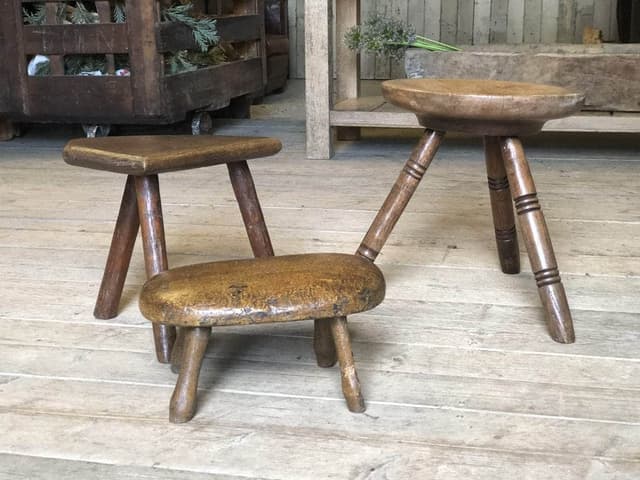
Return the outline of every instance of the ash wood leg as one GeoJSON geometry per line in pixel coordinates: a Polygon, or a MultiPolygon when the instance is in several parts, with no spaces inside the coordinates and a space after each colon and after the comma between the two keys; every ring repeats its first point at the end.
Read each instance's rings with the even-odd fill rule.
{"type": "Polygon", "coordinates": [[[184,423],[189,421],[195,414],[197,403],[197,392],[199,375],[203,358],[205,354],[211,332],[211,327],[200,327],[190,328],[184,327],[183,332],[184,338],[182,363],[176,385],[170,401],[170,421],[173,423],[184,423]]]}
{"type": "Polygon", "coordinates": [[[517,274],[520,270],[520,262],[519,249],[512,200],[499,142],[498,137],[484,137],[484,143],[486,164],[496,242],[502,271],[508,274],[517,274]]]}
{"type": "Polygon", "coordinates": [[[331,331],[331,327],[330,320],[324,319],[316,319],[314,322],[314,333],[313,346],[318,366],[325,368],[331,367],[336,364],[337,358],[335,343],[331,331]]]}
{"type": "Polygon", "coordinates": [[[546,314],[548,327],[552,338],[556,341],[562,343],[573,343],[575,339],[573,323],[564,288],[561,281],[555,256],[542,210],[538,200],[535,185],[520,140],[516,138],[503,138],[500,143],[512,194],[525,243],[540,295],[546,314]]]}
{"type": "Polygon", "coordinates": [[[173,347],[171,351],[170,359],[171,365],[171,371],[176,374],[180,374],[180,369],[183,362],[184,342],[185,335],[184,334],[184,328],[180,327],[176,327],[176,334],[175,341],[173,347]]]}
{"type": "Polygon", "coordinates": [[[377,214],[365,237],[357,250],[356,254],[366,258],[373,262],[377,257],[417,187],[430,164],[444,136],[444,132],[439,132],[427,129],[417,146],[406,163],[381,208],[377,214]]]}
{"type": "Polygon", "coordinates": [[[328,320],[333,337],[340,366],[343,393],[350,411],[356,413],[361,413],[365,411],[365,405],[353,358],[350,336],[348,330],[346,317],[337,317],[328,320]]]}
{"type": "MultiPolygon", "coordinates": [[[[166,249],[158,176],[154,175],[135,177],[135,182],[138,204],[138,211],[141,229],[146,272],[148,278],[168,269],[168,263],[166,249]]],[[[153,324],[153,328],[156,353],[159,363],[169,363],[173,344],[175,340],[175,327],[153,324]]]]}
{"type": "Polygon", "coordinates": [[[103,276],[94,311],[94,317],[100,319],[108,319],[117,316],[118,308],[132,253],[139,227],[139,222],[136,196],[135,181],[132,176],[128,176],[126,182],[119,212],[115,227],[103,276]]]}
{"type": "Polygon", "coordinates": [[[230,178],[236,199],[238,203],[253,252],[256,257],[274,256],[274,254],[271,242],[249,167],[246,161],[227,164],[230,178]]]}

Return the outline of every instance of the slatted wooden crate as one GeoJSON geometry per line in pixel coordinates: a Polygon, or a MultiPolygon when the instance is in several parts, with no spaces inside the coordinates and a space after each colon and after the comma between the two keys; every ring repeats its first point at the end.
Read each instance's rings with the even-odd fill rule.
{"type": "Polygon", "coordinates": [[[170,123],[183,120],[189,112],[200,110],[216,110],[227,106],[232,99],[249,94],[262,95],[266,81],[263,0],[239,0],[224,2],[217,0],[194,2],[200,13],[214,13],[221,39],[233,44],[243,59],[192,71],[170,75],[165,71],[164,53],[197,48],[190,29],[181,24],[160,21],[160,3],[156,0],[126,0],[126,23],[113,23],[110,2],[95,1],[100,24],[56,24],[57,0],[0,0],[0,48],[4,64],[0,69],[0,116],[16,121],[56,121],[90,123],[170,123]],[[108,74],[103,76],[64,75],[64,56],[83,54],[105,54],[108,74]],[[29,3],[45,3],[47,11],[45,25],[24,25],[22,7],[29,3]],[[51,76],[27,76],[27,66],[30,58],[39,54],[50,57],[51,76]],[[131,76],[115,76],[114,55],[128,54],[131,76]]]}

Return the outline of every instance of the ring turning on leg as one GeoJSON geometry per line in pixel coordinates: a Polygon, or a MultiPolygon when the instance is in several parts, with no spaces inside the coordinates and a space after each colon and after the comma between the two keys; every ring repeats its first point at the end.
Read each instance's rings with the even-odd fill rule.
{"type": "Polygon", "coordinates": [[[509,183],[505,169],[498,137],[484,137],[485,155],[489,189],[497,248],[502,271],[508,274],[514,274],[520,272],[520,262],[519,249],[511,196],[509,188],[509,183]]]}
{"type": "Polygon", "coordinates": [[[548,328],[553,339],[561,343],[571,343],[575,341],[573,323],[564,288],[559,273],[555,256],[542,210],[538,200],[534,182],[520,140],[516,138],[503,138],[500,143],[512,194],[517,214],[542,303],[546,313],[548,328]]]}

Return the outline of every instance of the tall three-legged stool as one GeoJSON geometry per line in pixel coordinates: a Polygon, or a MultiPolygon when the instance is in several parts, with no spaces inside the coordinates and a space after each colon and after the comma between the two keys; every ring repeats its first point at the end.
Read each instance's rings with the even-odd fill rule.
{"type": "MultiPolygon", "coordinates": [[[[128,175],[103,277],[93,315],[100,319],[112,318],[116,316],[136,237],[140,228],[142,238],[146,273],[148,278],[168,269],[158,174],[168,172],[223,164],[227,165],[230,178],[254,255],[258,257],[274,255],[250,171],[246,160],[273,155],[281,149],[281,142],[274,138],[207,136],[168,135],[164,136],[143,136],[109,137],[71,140],[64,149],[63,157],[68,164],[128,175]]],[[[169,363],[176,334],[175,328],[154,323],[153,329],[157,359],[163,363],[169,363]]]]}
{"type": "Polygon", "coordinates": [[[452,131],[483,136],[490,194],[497,246],[503,273],[513,274],[520,272],[519,251],[512,204],[513,200],[542,303],[546,314],[548,328],[552,338],[559,343],[572,343],[575,339],[573,324],[565,292],[532,176],[519,136],[538,133],[546,121],[569,116],[579,110],[583,102],[583,96],[555,86],[486,80],[436,79],[407,79],[383,82],[384,97],[392,103],[415,113],[426,131],[404,167],[359,248],[358,254],[374,261],[387,239],[434,157],[446,131],[452,131]]]}

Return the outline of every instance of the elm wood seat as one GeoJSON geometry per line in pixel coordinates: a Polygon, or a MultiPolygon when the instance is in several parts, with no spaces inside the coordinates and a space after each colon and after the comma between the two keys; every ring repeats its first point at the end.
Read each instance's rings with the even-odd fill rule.
{"type": "Polygon", "coordinates": [[[426,131],[401,172],[360,246],[357,254],[374,261],[387,239],[434,157],[447,130],[483,136],[488,180],[497,247],[503,273],[515,274],[520,271],[519,250],[512,203],[513,200],[541,300],[544,308],[551,337],[560,343],[572,343],[575,339],[571,314],[535,186],[519,135],[538,133],[547,120],[565,117],[579,110],[584,96],[554,86],[486,80],[434,79],[406,79],[383,82],[383,95],[392,103],[414,112],[426,131]]]}
{"type": "Polygon", "coordinates": [[[196,407],[198,377],[212,327],[297,321],[315,319],[316,325],[323,325],[334,339],[331,344],[319,344],[314,339],[314,349],[320,366],[330,367],[338,359],[341,371],[343,391],[349,410],[362,413],[365,408],[353,360],[350,338],[346,323],[347,315],[372,309],[384,299],[385,283],[381,271],[366,259],[354,255],[334,254],[305,254],[207,263],[182,267],[160,273],[146,282],[140,296],[140,307],[144,316],[155,324],[179,326],[181,358],[172,357],[179,362],[179,376],[170,403],[170,420],[175,423],[187,422],[193,417],[196,407]]]}
{"type": "MultiPolygon", "coordinates": [[[[158,174],[166,172],[226,164],[234,191],[254,254],[258,256],[274,255],[250,171],[246,160],[275,154],[282,148],[278,139],[258,137],[238,137],[169,135],[165,136],[145,136],[111,137],[70,140],[64,150],[63,156],[67,164],[128,175],[104,273],[93,315],[101,319],[108,319],[116,316],[138,229],[141,229],[146,273],[148,278],[168,268],[158,174]]],[[[154,337],[157,357],[160,362],[168,363],[176,334],[173,327],[154,326],[154,337]]]]}

